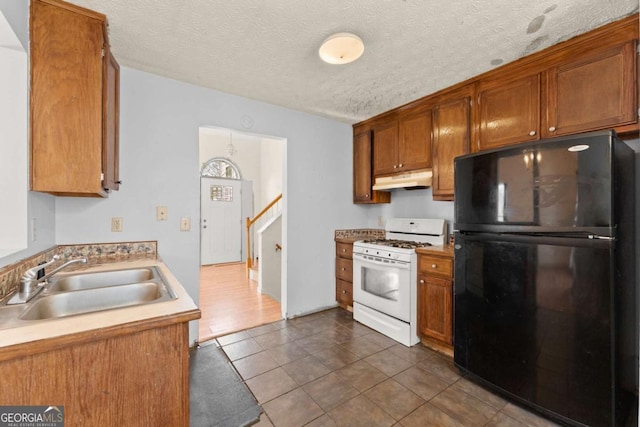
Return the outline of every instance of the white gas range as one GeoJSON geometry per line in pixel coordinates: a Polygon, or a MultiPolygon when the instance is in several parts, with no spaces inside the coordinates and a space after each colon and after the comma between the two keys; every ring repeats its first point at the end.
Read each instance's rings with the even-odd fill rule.
{"type": "Polygon", "coordinates": [[[417,261],[416,248],[433,245],[440,246],[445,244],[446,234],[446,223],[444,219],[410,218],[394,218],[387,220],[385,227],[386,239],[355,241],[353,249],[353,277],[354,319],[407,346],[411,346],[420,342],[417,333],[417,261]]]}

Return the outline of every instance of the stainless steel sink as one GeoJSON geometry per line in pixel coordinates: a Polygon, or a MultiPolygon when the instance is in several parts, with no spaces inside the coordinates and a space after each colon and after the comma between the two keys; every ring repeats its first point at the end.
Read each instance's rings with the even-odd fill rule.
{"type": "Polygon", "coordinates": [[[50,279],[48,288],[50,292],[60,292],[81,290],[98,288],[149,281],[155,277],[155,271],[149,268],[140,268],[138,269],[131,269],[86,273],[81,273],[70,275],[50,279]]]}
{"type": "Polygon", "coordinates": [[[105,310],[149,303],[161,300],[168,300],[172,298],[160,283],[146,282],[125,285],[105,287],[71,292],[63,292],[44,296],[37,299],[18,317],[23,320],[36,320],[57,318],[105,310]]]}
{"type": "Polygon", "coordinates": [[[152,267],[75,273],[51,277],[41,293],[25,304],[7,305],[0,305],[0,330],[23,325],[30,321],[37,321],[61,318],[107,310],[161,302],[176,299],[175,293],[158,268],[152,267]]]}

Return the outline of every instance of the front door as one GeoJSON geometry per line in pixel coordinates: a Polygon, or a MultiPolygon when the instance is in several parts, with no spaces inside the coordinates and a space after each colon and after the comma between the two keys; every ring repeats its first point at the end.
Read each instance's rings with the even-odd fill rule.
{"type": "Polygon", "coordinates": [[[235,262],[241,262],[241,251],[242,246],[241,235],[242,228],[241,213],[241,181],[226,179],[201,177],[201,264],[204,265],[235,262]]]}

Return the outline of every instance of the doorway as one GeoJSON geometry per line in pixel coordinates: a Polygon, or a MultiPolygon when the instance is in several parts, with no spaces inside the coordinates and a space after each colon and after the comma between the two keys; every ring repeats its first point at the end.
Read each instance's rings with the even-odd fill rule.
{"type": "MultiPolygon", "coordinates": [[[[201,209],[201,233],[200,308],[202,312],[199,335],[200,342],[219,336],[278,320],[283,316],[286,301],[282,298],[286,274],[279,282],[275,297],[263,294],[257,281],[249,279],[245,260],[258,254],[257,236],[252,228],[250,236],[251,243],[248,248],[245,223],[247,216],[251,218],[273,199],[273,194],[282,195],[285,160],[285,140],[226,129],[202,126],[199,130],[199,153],[201,209]]],[[[286,252],[282,251],[282,261],[277,261],[279,270],[284,263],[286,252]]],[[[282,203],[282,222],[283,232],[286,222],[282,203]]]]}

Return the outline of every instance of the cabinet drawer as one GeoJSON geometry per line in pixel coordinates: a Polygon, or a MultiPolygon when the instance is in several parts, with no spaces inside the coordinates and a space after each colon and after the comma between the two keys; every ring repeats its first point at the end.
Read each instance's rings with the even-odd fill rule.
{"type": "Polygon", "coordinates": [[[349,282],[352,282],[353,272],[353,261],[349,259],[341,258],[336,258],[336,278],[349,282]]]}
{"type": "Polygon", "coordinates": [[[353,287],[351,282],[343,281],[345,280],[336,279],[336,301],[341,304],[349,306],[353,306],[353,294],[352,296],[353,287]]]}
{"type": "Polygon", "coordinates": [[[453,278],[453,259],[446,257],[438,257],[426,255],[420,255],[418,258],[418,268],[421,273],[446,278],[453,278]]]}
{"type": "Polygon", "coordinates": [[[336,256],[339,257],[352,259],[353,248],[353,244],[345,243],[336,243],[336,256]]]}

